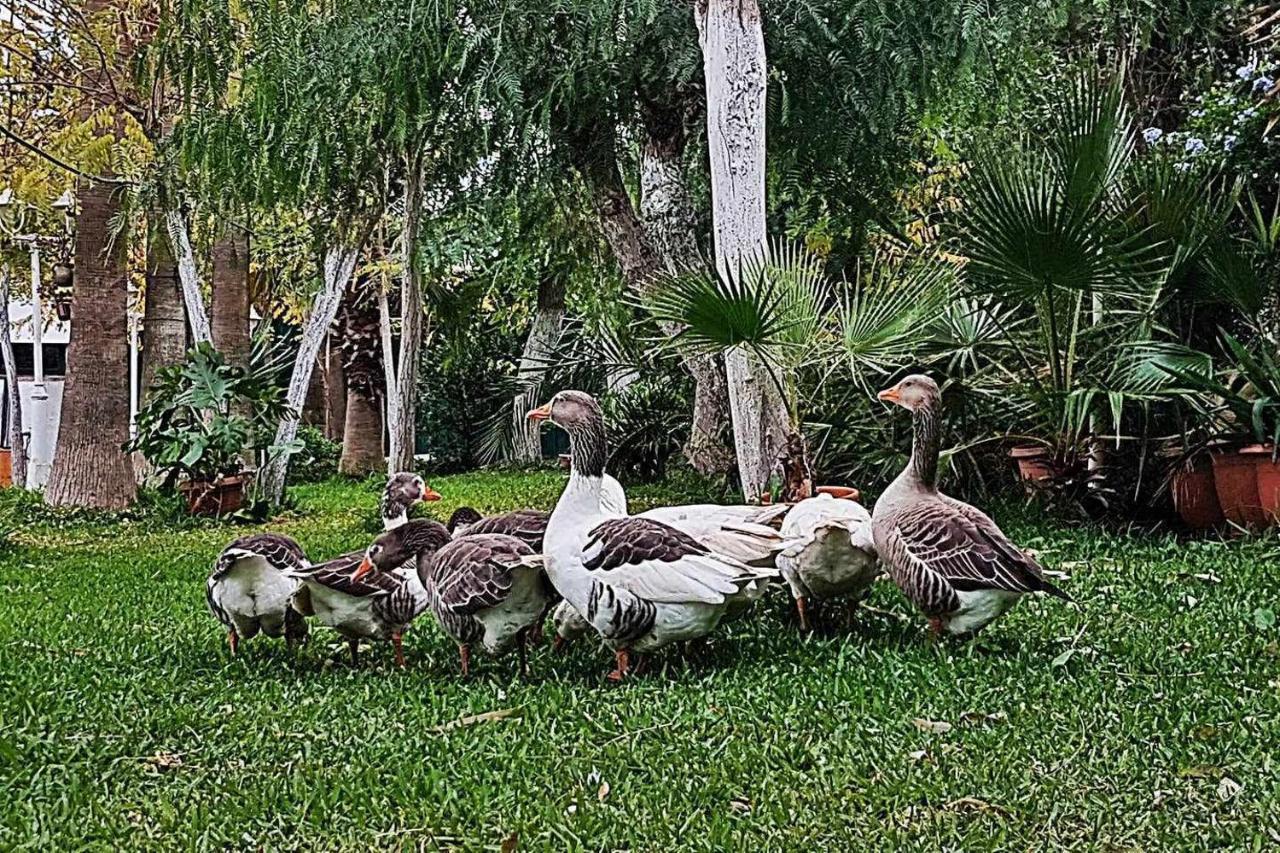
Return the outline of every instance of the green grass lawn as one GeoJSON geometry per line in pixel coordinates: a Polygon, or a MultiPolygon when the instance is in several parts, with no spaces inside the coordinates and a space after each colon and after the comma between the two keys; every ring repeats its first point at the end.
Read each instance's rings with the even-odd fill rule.
{"type": "MultiPolygon", "coordinates": [[[[43,518],[16,531],[0,563],[0,848],[333,848],[708,849],[815,849],[1274,848],[1280,839],[1280,629],[1275,625],[1280,579],[1275,539],[1232,544],[1114,535],[1017,512],[1005,528],[1071,577],[1062,583],[1080,602],[1027,601],[974,644],[931,643],[895,588],[884,583],[853,622],[836,612],[820,635],[799,636],[782,590],[687,664],[670,655],[628,685],[605,686],[611,656],[585,644],[560,657],[537,651],[529,682],[514,677],[514,660],[481,659],[471,681],[460,679],[453,646],[426,616],[405,638],[410,669],[397,672],[388,646],[370,648],[354,671],[323,627],[295,658],[273,641],[253,640],[232,660],[219,627],[205,610],[203,580],[213,556],[240,528],[43,518]]],[[[377,524],[372,484],[327,484],[297,488],[299,510],[271,526],[295,536],[315,559],[366,544],[377,524]]],[[[552,504],[562,479],[549,473],[436,477],[446,500],[429,508],[442,518],[459,502],[485,509],[552,504]]],[[[636,491],[637,504],[662,498],[653,488],[636,491]]]]}

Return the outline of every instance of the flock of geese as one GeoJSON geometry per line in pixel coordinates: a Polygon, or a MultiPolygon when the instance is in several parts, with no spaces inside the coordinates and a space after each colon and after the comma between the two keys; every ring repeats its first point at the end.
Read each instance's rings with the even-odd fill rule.
{"type": "Polygon", "coordinates": [[[233,655],[241,641],[259,634],[285,638],[291,646],[306,637],[311,618],[348,640],[353,664],[361,641],[390,641],[403,667],[402,635],[416,617],[428,610],[458,646],[462,672],[468,674],[473,646],[495,655],[517,649],[523,674],[528,644],[538,642],[548,614],[553,618],[556,646],[594,632],[616,655],[610,680],[622,680],[634,669],[636,655],[706,636],[723,620],[741,617],[778,579],[786,582],[794,598],[802,628],[809,629],[812,605],[825,600],[863,598],[883,569],[926,617],[932,633],[973,634],[1004,613],[1027,593],[1043,592],[1066,600],[1069,596],[1045,579],[1039,563],[1012,543],[984,512],[937,491],[940,390],[930,377],[912,374],[878,396],[912,412],[914,433],[911,460],[868,513],[858,502],[822,494],[788,506],[677,505],[628,516],[625,490],[606,471],[605,429],[600,407],[589,394],[563,390],[528,417],[557,424],[570,435],[572,467],[567,485],[551,513],[529,508],[487,518],[464,507],[447,524],[407,517],[412,503],[440,498],[417,474],[401,473],[390,478],[380,503],[385,529],[366,549],[313,565],[295,540],[275,532],[239,537],[222,551],[206,583],[208,608],[225,628],[233,655]]]}

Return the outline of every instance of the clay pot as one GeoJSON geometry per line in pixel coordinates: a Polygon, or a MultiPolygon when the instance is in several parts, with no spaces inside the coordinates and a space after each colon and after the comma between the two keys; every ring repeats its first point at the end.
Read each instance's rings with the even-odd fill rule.
{"type": "Polygon", "coordinates": [[[1018,445],[1010,448],[1009,455],[1017,464],[1021,479],[1028,484],[1038,485],[1055,477],[1058,472],[1053,460],[1051,451],[1044,445],[1018,445]]]}
{"type": "Polygon", "coordinates": [[[829,485],[825,485],[816,487],[816,494],[827,494],[834,498],[850,500],[856,502],[860,502],[860,490],[853,487],[829,485]]]}
{"type": "Polygon", "coordinates": [[[0,487],[7,487],[12,485],[12,464],[11,449],[4,448],[0,450],[0,487]]]}
{"type": "Polygon", "coordinates": [[[215,483],[201,481],[180,483],[178,488],[186,500],[188,512],[193,515],[208,516],[218,516],[236,511],[243,505],[244,499],[245,478],[238,476],[224,477],[215,483]]]}
{"type": "Polygon", "coordinates": [[[1202,455],[1177,471],[1173,478],[1171,488],[1174,505],[1183,523],[1193,529],[1201,530],[1214,528],[1223,523],[1224,516],[1216,491],[1212,463],[1202,455]]]}
{"type": "Polygon", "coordinates": [[[1244,528],[1257,528],[1267,525],[1268,515],[1262,510],[1258,487],[1256,454],[1246,453],[1242,451],[1224,451],[1211,454],[1215,489],[1221,509],[1227,521],[1244,528]]]}
{"type": "Polygon", "coordinates": [[[1265,515],[1267,524],[1273,525],[1280,521],[1280,460],[1275,459],[1275,448],[1270,445],[1255,445],[1242,450],[1241,453],[1254,459],[1256,483],[1260,508],[1265,515]]]}

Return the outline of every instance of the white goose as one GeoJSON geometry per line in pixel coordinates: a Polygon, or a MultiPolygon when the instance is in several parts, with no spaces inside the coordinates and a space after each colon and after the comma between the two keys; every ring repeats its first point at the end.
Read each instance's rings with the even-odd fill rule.
{"type": "Polygon", "coordinates": [[[209,610],[226,629],[231,655],[236,655],[240,641],[250,639],[260,632],[272,637],[284,636],[290,646],[308,636],[306,622],[290,602],[298,583],[289,573],[306,564],[305,553],[296,541],[282,534],[260,533],[238,538],[225,547],[214,564],[206,582],[206,600],[209,610]]]}
{"type": "Polygon", "coordinates": [[[673,642],[699,638],[714,629],[725,613],[729,598],[747,587],[776,577],[777,569],[755,568],[714,553],[681,531],[651,519],[622,516],[607,505],[604,482],[605,440],[601,410],[592,396],[576,391],[561,391],[549,403],[528,413],[533,420],[550,420],[569,432],[574,462],[569,481],[549,519],[544,546],[547,573],[554,586],[615,651],[616,669],[608,675],[614,681],[627,677],[631,653],[655,650],[673,642]]]}
{"type": "Polygon", "coordinates": [[[782,522],[781,535],[787,544],[777,556],[777,563],[794,596],[802,630],[810,630],[808,607],[811,602],[864,594],[881,572],[878,555],[873,543],[871,516],[862,505],[852,500],[835,498],[826,493],[798,502],[782,522]]]}

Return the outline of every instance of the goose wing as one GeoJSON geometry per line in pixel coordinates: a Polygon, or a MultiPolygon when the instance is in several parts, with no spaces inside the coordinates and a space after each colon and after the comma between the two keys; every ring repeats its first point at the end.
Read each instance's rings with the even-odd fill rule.
{"type": "Polygon", "coordinates": [[[890,559],[916,569],[913,592],[928,612],[946,612],[958,606],[956,591],[993,590],[1021,593],[1043,591],[1066,598],[1065,593],[1043,579],[1040,565],[1010,542],[992,521],[976,509],[949,499],[918,502],[898,516],[888,533],[887,542],[890,559]]]}
{"type": "Polygon", "coordinates": [[[299,544],[289,536],[277,533],[258,533],[237,538],[226,546],[214,564],[210,577],[216,580],[224,576],[234,567],[237,560],[247,557],[260,557],[271,567],[283,572],[290,572],[306,564],[305,553],[299,544]]]}
{"type": "Polygon", "coordinates": [[[355,598],[369,598],[390,595],[404,583],[404,579],[391,572],[373,571],[354,581],[352,577],[364,556],[364,551],[347,553],[323,563],[298,568],[289,574],[305,583],[312,583],[355,598]]]}
{"type": "Polygon", "coordinates": [[[540,564],[540,560],[528,545],[516,537],[499,534],[469,534],[448,544],[434,555],[428,569],[428,576],[436,595],[437,606],[448,612],[461,615],[471,615],[502,603],[512,591],[516,571],[522,567],[533,567],[540,564]]]}
{"type": "Polygon", "coordinates": [[[469,525],[464,532],[468,536],[480,534],[499,534],[513,537],[523,542],[536,552],[542,552],[543,541],[550,516],[548,512],[532,509],[522,509],[482,519],[469,525]]]}
{"type": "Polygon", "coordinates": [[[718,604],[750,582],[775,576],[776,570],[751,568],[735,560],[715,553],[678,529],[650,519],[635,516],[606,520],[591,530],[582,552],[584,568],[599,582],[624,588],[638,597],[661,603],[699,603],[718,604]]]}

